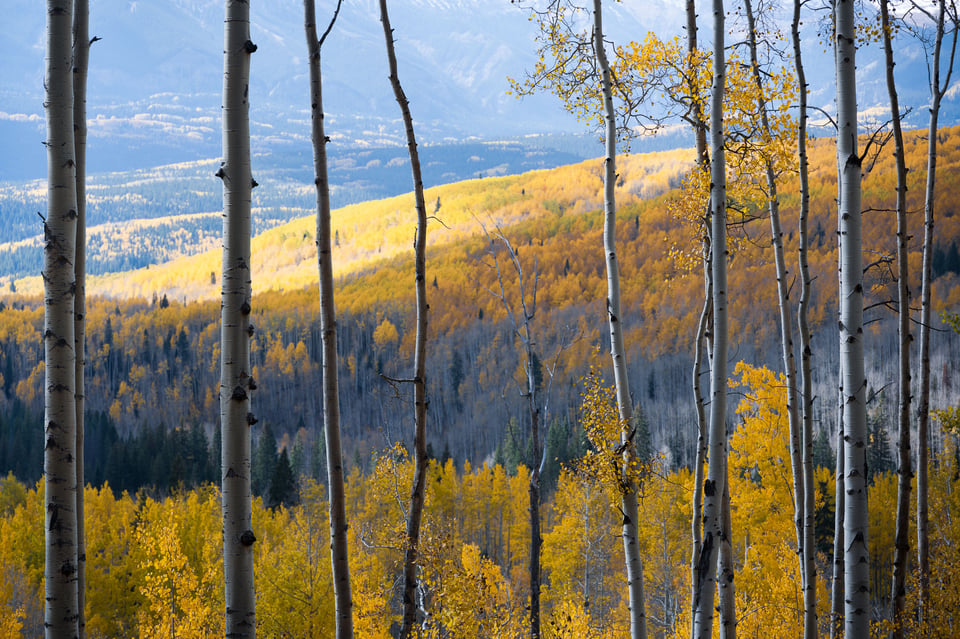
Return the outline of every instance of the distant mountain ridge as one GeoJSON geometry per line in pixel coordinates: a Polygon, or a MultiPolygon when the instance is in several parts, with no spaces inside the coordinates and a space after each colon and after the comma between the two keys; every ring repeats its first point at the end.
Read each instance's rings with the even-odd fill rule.
{"type": "MultiPolygon", "coordinates": [[[[132,1],[104,0],[93,5],[90,32],[101,37],[91,52],[89,100],[91,172],[139,169],[171,163],[213,158],[219,156],[222,55],[222,3],[217,0],[132,1]]],[[[400,72],[423,143],[509,138],[529,134],[584,132],[581,126],[549,94],[519,100],[507,94],[507,76],[518,77],[535,62],[535,27],[517,5],[503,0],[391,0],[390,7],[400,62],[400,72]]],[[[377,5],[374,0],[344,2],[337,24],[324,47],[324,97],[328,131],[336,147],[348,149],[401,144],[402,131],[389,85],[377,5]]],[[[296,0],[278,0],[252,6],[252,36],[260,48],[252,60],[250,95],[254,151],[267,154],[286,153],[309,144],[307,77],[301,3],[296,0]]],[[[0,136],[6,143],[0,149],[0,182],[44,177],[42,92],[44,15],[31,0],[6,1],[4,37],[0,39],[0,136]]],[[[605,26],[614,41],[641,40],[651,28],[664,38],[682,34],[682,6],[669,2],[628,0],[608,6],[605,26]]],[[[902,103],[911,107],[914,125],[925,126],[926,70],[921,48],[913,42],[899,49],[897,70],[902,103]]],[[[805,32],[812,105],[831,110],[832,65],[817,36],[816,19],[810,15],[805,32]]],[[[886,101],[880,48],[872,46],[859,57],[861,110],[876,113],[886,101]]],[[[941,122],[956,123],[957,105],[948,99],[941,122]]],[[[317,21],[325,23],[335,4],[320,2],[317,21]]],[[[707,29],[700,34],[706,47],[707,29]]]]}

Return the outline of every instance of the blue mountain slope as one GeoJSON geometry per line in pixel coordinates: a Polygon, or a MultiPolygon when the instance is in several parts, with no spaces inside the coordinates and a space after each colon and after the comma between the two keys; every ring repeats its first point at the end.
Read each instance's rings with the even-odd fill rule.
{"type": "MultiPolygon", "coordinates": [[[[90,32],[104,38],[94,46],[91,57],[89,105],[92,171],[148,167],[174,161],[216,157],[219,153],[219,117],[222,63],[223,9],[219,0],[102,0],[93,4],[90,32]]],[[[502,0],[394,0],[390,4],[402,76],[422,140],[430,142],[479,136],[489,139],[548,132],[581,132],[581,126],[548,95],[518,101],[507,93],[507,75],[518,76],[533,65],[535,27],[515,4],[502,0]]],[[[346,146],[397,144],[403,139],[389,85],[376,0],[348,0],[324,48],[325,102],[331,138],[346,146]]],[[[251,64],[251,100],[255,151],[266,152],[305,142],[308,136],[307,75],[301,1],[273,0],[252,5],[252,36],[259,48],[251,64]]],[[[42,103],[44,12],[33,0],[7,0],[0,50],[0,126],[5,142],[0,149],[0,181],[44,175],[42,103]],[[22,144],[33,137],[37,144],[22,144]]],[[[610,5],[605,25],[613,40],[642,39],[651,28],[663,37],[682,34],[682,4],[628,0],[610,5]]],[[[915,43],[899,47],[898,75],[905,104],[913,106],[919,122],[926,95],[926,70],[921,48],[915,43]]],[[[805,28],[813,105],[831,109],[832,65],[816,35],[817,26],[811,18],[805,28]]],[[[874,46],[860,55],[860,105],[866,111],[886,102],[879,48],[874,46]]],[[[318,2],[318,20],[324,24],[333,7],[333,0],[318,2]]],[[[947,104],[947,122],[953,122],[956,109],[952,101],[947,104]]]]}

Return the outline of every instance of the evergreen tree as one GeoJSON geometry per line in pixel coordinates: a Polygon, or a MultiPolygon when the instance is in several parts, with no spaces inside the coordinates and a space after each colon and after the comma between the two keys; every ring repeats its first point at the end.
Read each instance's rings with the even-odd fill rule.
{"type": "Polygon", "coordinates": [[[251,470],[251,489],[253,494],[266,498],[268,494],[270,483],[272,479],[278,459],[276,439],[269,424],[265,424],[258,441],[253,456],[251,470]]]}
{"type": "Polygon", "coordinates": [[[299,502],[299,486],[292,470],[286,448],[283,448],[277,460],[270,481],[267,499],[268,507],[274,509],[282,506],[287,507],[295,505],[299,502]]]}

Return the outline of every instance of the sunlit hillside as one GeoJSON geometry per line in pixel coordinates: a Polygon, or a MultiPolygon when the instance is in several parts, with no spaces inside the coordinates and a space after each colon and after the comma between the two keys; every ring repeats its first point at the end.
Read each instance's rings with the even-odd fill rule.
{"type": "MultiPolygon", "coordinates": [[[[505,226],[550,214],[561,207],[576,215],[599,207],[600,165],[599,159],[558,169],[532,172],[517,176],[479,179],[428,189],[426,195],[432,219],[428,237],[431,248],[451,245],[482,232],[480,223],[505,226]]],[[[357,273],[410,248],[415,222],[412,196],[406,195],[340,208],[333,215],[336,236],[335,267],[339,276],[357,273]]],[[[220,247],[202,254],[173,260],[164,265],[92,278],[88,283],[88,294],[122,298],[164,295],[177,300],[209,299],[219,295],[220,247]]],[[[305,216],[265,232],[252,241],[254,291],[297,289],[317,282],[314,216],[305,216]]],[[[628,200],[658,196],[676,185],[692,159],[691,151],[681,150],[626,157],[620,162],[621,196],[628,200]]],[[[39,277],[17,280],[16,289],[27,294],[40,292],[39,277]]],[[[176,220],[154,220],[153,224],[175,225],[176,220]]],[[[303,211],[299,208],[290,210],[294,215],[303,211]]]]}
{"type": "MultiPolygon", "coordinates": [[[[551,398],[551,419],[573,424],[580,399],[579,380],[593,363],[604,364],[606,350],[604,257],[601,246],[600,159],[556,169],[467,181],[427,190],[431,215],[427,269],[430,337],[428,357],[432,444],[462,459],[481,460],[509,441],[521,396],[508,390],[522,373],[504,303],[489,292],[498,286],[482,224],[493,233],[498,227],[516,248],[528,276],[536,260],[538,343],[544,357],[553,357],[563,345],[551,398]]],[[[157,266],[92,278],[88,283],[87,406],[124,437],[153,428],[193,425],[212,430],[217,418],[220,251],[216,248],[157,266]]],[[[678,185],[692,158],[689,150],[623,157],[619,162],[617,239],[632,391],[650,425],[652,442],[682,464],[689,456],[693,415],[689,394],[692,339],[704,298],[696,224],[677,213],[678,185]]],[[[348,454],[361,456],[405,435],[404,403],[379,375],[406,377],[413,342],[413,198],[408,195],[344,207],[335,212],[338,332],[345,445],[348,454]]],[[[277,433],[290,438],[319,421],[320,338],[313,215],[299,217],[259,235],[252,244],[255,336],[252,346],[257,410],[277,433]]],[[[836,318],[835,157],[831,139],[812,144],[810,251],[818,423],[828,430],[835,422],[833,402],[837,367],[836,318]]],[[[868,378],[874,391],[890,386],[896,380],[893,321],[894,189],[891,152],[864,162],[864,237],[869,335],[867,349],[868,378]]],[[[754,220],[734,228],[729,274],[731,351],[737,359],[776,367],[779,358],[776,290],[768,219],[760,207],[743,211],[754,220]]],[[[1,410],[15,411],[27,434],[42,409],[43,364],[39,335],[43,317],[38,278],[16,281],[17,292],[0,291],[1,410]]],[[[933,294],[935,309],[960,307],[959,200],[960,128],[941,131],[933,294]]],[[[911,288],[918,292],[925,144],[923,131],[908,134],[911,288]]],[[[951,331],[942,331],[934,344],[932,403],[948,406],[957,399],[951,372],[960,348],[951,331]]],[[[797,245],[797,192],[795,175],[783,175],[782,213],[788,268],[794,276],[797,245]]],[[[517,303],[517,277],[508,268],[502,271],[507,299],[517,303]]],[[[175,236],[178,218],[149,221],[175,236]]],[[[313,189],[301,184],[299,198],[313,189]]]]}

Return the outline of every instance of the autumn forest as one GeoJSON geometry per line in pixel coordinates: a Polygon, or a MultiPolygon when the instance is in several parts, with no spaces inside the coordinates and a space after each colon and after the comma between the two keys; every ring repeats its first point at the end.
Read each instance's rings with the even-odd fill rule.
{"type": "Polygon", "coordinates": [[[225,1],[222,161],[157,168],[181,188],[169,217],[86,227],[85,213],[165,197],[152,177],[86,174],[86,76],[95,15],[84,0],[48,0],[45,82],[49,175],[43,192],[16,191],[24,206],[42,206],[43,236],[0,246],[0,637],[229,637],[510,638],[959,637],[960,628],[960,240],[960,126],[936,120],[951,82],[960,17],[953,2],[824,3],[820,32],[836,63],[835,111],[808,106],[799,24],[820,10],[810,4],[712,0],[709,40],[698,40],[695,2],[688,1],[685,34],[616,44],[605,37],[602,0],[519,2],[537,31],[538,63],[509,79],[514,95],[551,94],[604,140],[605,156],[567,166],[423,187],[432,146],[417,143],[416,85],[403,86],[404,61],[393,49],[410,17],[377,3],[413,188],[411,194],[333,207],[328,164],[334,153],[323,112],[321,50],[343,4],[304,1],[313,183],[258,186],[249,128],[250,25],[260,8],[238,0],[225,1]],[[888,66],[889,119],[875,123],[857,113],[855,54],[880,49],[888,66]],[[922,42],[930,75],[930,104],[900,106],[893,71],[898,48],[909,39],[922,42]],[[679,125],[689,132],[690,149],[630,154],[638,137],[679,125]],[[905,127],[900,116],[915,107],[930,111],[929,128],[905,127]]]}

